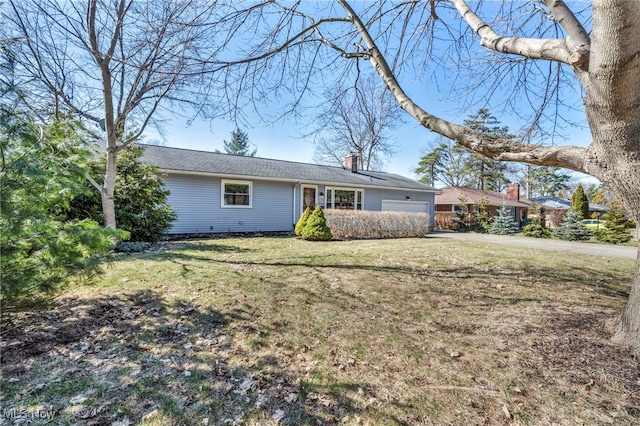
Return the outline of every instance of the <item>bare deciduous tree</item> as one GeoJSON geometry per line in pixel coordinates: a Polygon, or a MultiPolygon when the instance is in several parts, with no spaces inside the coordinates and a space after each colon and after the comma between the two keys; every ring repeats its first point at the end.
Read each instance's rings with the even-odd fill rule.
{"type": "MultiPolygon", "coordinates": [[[[277,8],[279,15],[278,23],[265,30],[270,36],[257,39],[236,57],[229,57],[227,63],[236,67],[229,75],[231,83],[251,85],[252,103],[289,90],[295,96],[292,108],[299,104],[303,93],[313,82],[333,76],[343,80],[368,61],[401,107],[422,126],[492,159],[564,168],[589,174],[601,180],[618,195],[636,222],[640,223],[640,75],[640,3],[633,1],[593,0],[591,6],[579,1],[543,0],[528,2],[474,2],[473,8],[464,0],[442,0],[359,3],[357,9],[345,0],[321,4],[316,9],[307,3],[299,2],[287,7],[274,2],[263,5],[258,16],[264,17],[268,8],[277,8]],[[507,107],[521,98],[534,104],[533,115],[525,126],[535,129],[564,105],[566,89],[583,98],[585,115],[593,139],[587,147],[531,144],[517,139],[496,138],[429,112],[429,108],[415,101],[410,83],[421,68],[428,72],[419,81],[434,91],[441,85],[451,84],[449,95],[460,94],[472,101],[482,99],[488,102],[496,91],[508,94],[502,100],[507,107]],[[447,73],[453,77],[465,65],[475,73],[468,75],[470,85],[486,91],[468,92],[459,78],[437,78],[447,73]],[[279,76],[287,76],[287,85],[277,84],[279,76]],[[264,77],[269,84],[258,84],[264,77]],[[479,44],[485,53],[477,53],[479,44]],[[495,17],[483,20],[483,15],[495,17]]],[[[614,338],[631,346],[640,354],[640,274],[638,270],[614,338]]],[[[250,14],[235,21],[236,25],[256,25],[250,14]]]]}
{"type": "Polygon", "coordinates": [[[358,165],[361,170],[382,169],[386,159],[394,153],[394,147],[391,131],[401,123],[402,119],[397,103],[384,88],[377,87],[379,80],[375,80],[373,75],[359,79],[352,87],[346,88],[339,86],[327,92],[328,103],[324,111],[315,121],[317,126],[314,157],[317,162],[341,165],[348,153],[356,153],[358,157],[358,165]]]}
{"type": "Polygon", "coordinates": [[[213,57],[226,39],[216,40],[216,3],[195,0],[143,2],[128,0],[101,2],[96,0],[61,2],[54,0],[10,0],[4,7],[2,37],[22,40],[12,45],[16,71],[25,87],[26,101],[56,116],[70,116],[99,126],[106,132],[104,150],[107,159],[104,182],[91,182],[101,192],[105,225],[115,228],[114,191],[116,176],[116,160],[118,152],[139,138],[149,125],[158,124],[162,119],[162,108],[171,103],[194,106],[203,105],[213,87],[205,77],[210,75],[203,65],[213,57]]]}

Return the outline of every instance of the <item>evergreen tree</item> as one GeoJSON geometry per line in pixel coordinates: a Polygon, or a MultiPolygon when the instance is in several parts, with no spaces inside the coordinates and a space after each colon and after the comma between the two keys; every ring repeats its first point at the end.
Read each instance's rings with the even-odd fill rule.
{"type": "Polygon", "coordinates": [[[486,199],[482,199],[478,206],[478,212],[475,217],[475,227],[478,232],[486,233],[489,232],[491,226],[495,218],[491,214],[488,209],[488,203],[486,199]]]}
{"type": "Polygon", "coordinates": [[[599,187],[598,189],[591,198],[591,202],[598,205],[607,206],[610,204],[609,198],[607,196],[606,191],[603,187],[599,187]]]}
{"type": "Polygon", "coordinates": [[[580,213],[570,208],[563,222],[553,230],[553,236],[563,240],[574,241],[587,240],[591,238],[593,234],[590,230],[580,223],[582,219],[580,213]]]}
{"type": "MultiPolygon", "coordinates": [[[[467,185],[469,186],[484,190],[501,191],[510,180],[505,175],[510,171],[507,163],[491,159],[478,153],[472,152],[469,156],[467,163],[468,173],[476,185],[467,185]]],[[[474,130],[496,138],[507,139],[514,138],[509,133],[508,126],[500,126],[500,123],[494,115],[486,108],[481,108],[474,114],[464,121],[464,124],[474,130]]]]}
{"type": "Polygon", "coordinates": [[[224,140],[224,149],[227,154],[231,154],[245,156],[254,157],[257,152],[257,148],[252,151],[250,148],[251,144],[248,137],[247,133],[237,128],[231,132],[231,140],[229,141],[224,140]]]}
{"type": "Polygon", "coordinates": [[[550,230],[546,226],[546,218],[542,204],[538,203],[533,206],[534,212],[529,218],[530,223],[525,226],[522,230],[523,235],[530,237],[539,238],[548,238],[552,235],[550,230]]]}
{"type": "Polygon", "coordinates": [[[80,278],[88,279],[99,272],[101,263],[108,257],[117,237],[125,237],[126,232],[103,228],[95,221],[88,219],[70,219],[65,216],[65,211],[74,196],[87,191],[85,170],[91,155],[80,135],[78,128],[71,124],[58,122],[42,128],[31,123],[14,121],[7,128],[5,120],[0,120],[0,145],[3,160],[0,171],[0,245],[2,252],[0,275],[0,304],[3,309],[6,305],[18,306],[24,303],[33,304],[45,302],[59,290],[74,280],[80,278]]]}
{"type": "Polygon", "coordinates": [[[294,231],[296,235],[301,236],[302,230],[306,225],[308,219],[312,212],[311,208],[307,207],[299,219],[295,226],[294,231]]]}
{"type": "Polygon", "coordinates": [[[467,203],[468,199],[463,194],[459,198],[458,209],[455,213],[455,217],[453,218],[454,230],[461,232],[465,232],[469,231],[470,226],[469,222],[468,207],[467,203]]]}
{"type": "Polygon", "coordinates": [[[569,183],[571,179],[571,175],[561,168],[557,167],[553,167],[539,166],[527,164],[524,169],[524,173],[519,181],[522,187],[524,187],[527,198],[532,198],[535,196],[555,196],[561,190],[565,190],[569,189],[569,183]]]}
{"type": "Polygon", "coordinates": [[[519,228],[508,209],[504,205],[499,209],[498,214],[495,218],[489,229],[489,233],[492,234],[508,235],[517,233],[519,228]]]}
{"type": "MultiPolygon", "coordinates": [[[[453,142],[439,138],[436,148],[422,157],[415,172],[419,177],[420,181],[429,183],[438,181],[450,186],[463,186],[480,189],[500,191],[510,181],[505,175],[510,171],[507,163],[493,160],[473,152],[466,148],[453,142]]],[[[508,132],[508,127],[499,125],[499,121],[484,107],[464,121],[466,125],[475,130],[496,138],[508,139],[513,137],[508,132]]]]}
{"type": "Polygon", "coordinates": [[[321,207],[317,206],[308,218],[304,227],[301,231],[301,237],[306,240],[321,241],[332,240],[332,233],[327,225],[325,216],[321,207]]]}
{"type": "Polygon", "coordinates": [[[582,186],[582,184],[579,184],[571,199],[571,209],[578,213],[583,220],[589,217],[589,202],[582,186]]]}
{"type": "MultiPolygon", "coordinates": [[[[130,232],[130,241],[143,242],[157,242],[171,226],[177,215],[170,206],[166,203],[169,191],[165,189],[164,183],[157,173],[157,167],[143,164],[139,161],[145,148],[141,146],[130,146],[122,150],[117,160],[118,176],[115,187],[115,200],[116,218],[119,228],[130,232]]],[[[103,220],[100,194],[94,188],[87,185],[90,190],[84,194],[73,199],[68,213],[68,217],[79,218],[89,218],[101,223],[103,220]]],[[[91,172],[93,179],[98,180],[105,166],[105,158],[92,161],[91,166],[91,172]]]]}
{"type": "Polygon", "coordinates": [[[631,239],[631,235],[628,231],[627,226],[627,219],[625,218],[623,209],[619,202],[614,202],[611,207],[611,210],[607,213],[606,220],[603,229],[596,233],[597,240],[604,243],[617,244],[626,242],[631,239]]]}
{"type": "Polygon", "coordinates": [[[435,186],[438,176],[443,173],[443,169],[444,165],[443,161],[446,154],[447,145],[442,143],[441,143],[432,151],[422,157],[418,164],[418,166],[414,171],[414,173],[421,177],[417,180],[428,185],[435,186]]]}

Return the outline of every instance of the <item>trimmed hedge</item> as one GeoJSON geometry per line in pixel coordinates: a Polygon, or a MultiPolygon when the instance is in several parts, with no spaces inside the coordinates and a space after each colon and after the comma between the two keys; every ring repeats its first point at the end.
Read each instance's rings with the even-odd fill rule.
{"type": "Polygon", "coordinates": [[[425,213],[388,212],[370,211],[340,210],[327,209],[324,213],[335,239],[370,239],[412,237],[421,237],[429,233],[429,215],[425,213]]]}

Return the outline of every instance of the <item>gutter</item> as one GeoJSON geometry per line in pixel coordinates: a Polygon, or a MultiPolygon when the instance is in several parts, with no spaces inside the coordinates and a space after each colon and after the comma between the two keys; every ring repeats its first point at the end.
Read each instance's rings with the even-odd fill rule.
{"type": "Polygon", "coordinates": [[[297,183],[295,184],[307,183],[316,185],[343,187],[347,187],[351,188],[356,187],[360,188],[383,189],[402,191],[410,191],[426,193],[431,193],[438,195],[443,192],[439,189],[434,188],[430,189],[423,189],[393,186],[369,185],[357,183],[347,183],[331,181],[314,181],[316,180],[301,181],[297,179],[255,176],[232,174],[224,174],[167,169],[157,168],[159,174],[172,174],[198,176],[217,177],[227,179],[235,179],[269,181],[297,183]]]}

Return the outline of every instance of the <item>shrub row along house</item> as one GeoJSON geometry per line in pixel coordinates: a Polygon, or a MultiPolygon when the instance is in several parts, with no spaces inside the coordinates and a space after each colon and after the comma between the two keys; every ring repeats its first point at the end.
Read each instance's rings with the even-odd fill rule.
{"type": "Polygon", "coordinates": [[[441,191],[400,175],[381,172],[358,170],[356,155],[346,157],[344,167],[329,166],[191,150],[148,145],[140,161],[156,166],[161,174],[167,189],[171,191],[167,202],[179,216],[168,233],[173,234],[200,234],[204,233],[292,231],[298,219],[306,208],[319,205],[326,209],[416,212],[427,213],[432,228],[434,224],[434,196],[441,191]]]}

